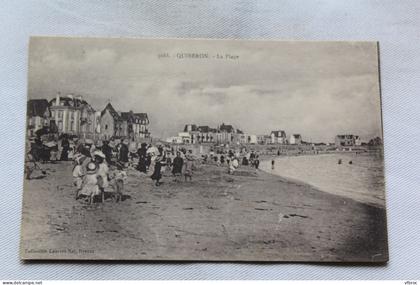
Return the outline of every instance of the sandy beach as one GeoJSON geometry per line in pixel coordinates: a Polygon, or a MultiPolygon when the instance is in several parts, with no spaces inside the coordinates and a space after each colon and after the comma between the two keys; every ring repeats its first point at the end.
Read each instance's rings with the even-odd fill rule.
{"type": "Polygon", "coordinates": [[[169,173],[164,174],[161,187],[154,186],[150,178],[133,170],[128,171],[128,180],[125,186],[123,202],[116,203],[109,199],[102,203],[90,205],[74,200],[75,192],[71,175],[71,162],[41,165],[47,172],[47,177],[24,182],[21,254],[23,259],[108,259],[111,255],[113,259],[132,260],[176,260],[180,256],[188,256],[187,261],[216,261],[220,260],[241,261],[345,261],[350,262],[387,261],[386,218],[384,209],[320,191],[303,183],[291,181],[262,171],[249,168],[243,169],[243,175],[229,175],[226,168],[213,165],[198,165],[192,182],[175,182],[169,173]]]}

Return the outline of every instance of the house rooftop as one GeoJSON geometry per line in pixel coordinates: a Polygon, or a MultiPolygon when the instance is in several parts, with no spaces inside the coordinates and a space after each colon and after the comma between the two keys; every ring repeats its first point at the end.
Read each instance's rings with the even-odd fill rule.
{"type": "Polygon", "coordinates": [[[234,132],[234,129],[232,125],[227,125],[223,123],[222,124],[221,126],[220,124],[219,131],[223,132],[232,133],[234,132]]]}
{"type": "Polygon", "coordinates": [[[274,134],[275,137],[286,137],[286,135],[285,131],[281,130],[277,131],[272,131],[271,134],[274,134]]]}
{"type": "Polygon", "coordinates": [[[193,124],[187,124],[186,126],[185,124],[184,131],[185,132],[189,131],[188,130],[188,127],[191,126],[191,130],[193,131],[197,131],[197,125],[193,124]]]}
{"type": "Polygon", "coordinates": [[[32,99],[27,102],[27,116],[31,117],[40,116],[38,117],[43,117],[46,111],[48,111],[49,103],[46,99],[32,99]]]}
{"type": "Polygon", "coordinates": [[[118,113],[114,108],[111,103],[108,103],[104,109],[102,110],[101,115],[102,117],[105,113],[107,109],[108,110],[112,117],[116,120],[121,120],[121,116],[118,113]]]}
{"type": "Polygon", "coordinates": [[[147,113],[134,113],[131,111],[127,112],[120,112],[120,116],[122,120],[126,121],[137,120],[135,119],[142,121],[147,121],[148,119],[147,113]]]}
{"type": "MultiPolygon", "coordinates": [[[[59,97],[60,99],[60,106],[72,107],[76,107],[76,108],[80,107],[84,105],[90,105],[85,100],[74,97],[59,97]]],[[[55,106],[56,100],[56,98],[49,100],[49,105],[51,106],[55,106]]]]}

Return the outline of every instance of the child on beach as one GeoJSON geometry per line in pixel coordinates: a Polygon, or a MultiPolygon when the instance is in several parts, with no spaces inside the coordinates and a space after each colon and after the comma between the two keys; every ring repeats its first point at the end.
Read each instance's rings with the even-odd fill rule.
{"type": "Polygon", "coordinates": [[[122,200],[123,192],[124,188],[124,184],[126,181],[128,176],[127,175],[126,171],[122,170],[125,168],[119,163],[117,163],[115,168],[113,166],[110,172],[110,179],[111,177],[109,184],[114,191],[113,192],[113,197],[115,200],[115,202],[118,202],[122,200]]]}
{"type": "Polygon", "coordinates": [[[90,161],[87,165],[86,170],[86,174],[83,179],[83,185],[80,191],[78,191],[76,199],[78,199],[80,195],[86,196],[89,204],[92,204],[93,202],[94,197],[101,194],[101,192],[98,185],[98,178],[97,171],[97,167],[95,163],[91,162],[90,161]]]}
{"type": "Polygon", "coordinates": [[[228,172],[229,174],[233,174],[235,170],[239,167],[239,162],[237,158],[235,156],[229,163],[229,167],[228,172]]]}
{"type": "Polygon", "coordinates": [[[94,153],[95,162],[97,166],[98,184],[101,194],[101,198],[102,202],[104,202],[106,189],[109,187],[109,169],[107,164],[105,160],[105,156],[101,151],[97,150],[94,153]]]}
{"type": "Polygon", "coordinates": [[[76,199],[77,199],[79,191],[82,189],[84,173],[83,168],[83,163],[86,158],[87,157],[81,154],[76,154],[74,158],[74,163],[75,165],[72,172],[74,186],[76,186],[76,199]]]}

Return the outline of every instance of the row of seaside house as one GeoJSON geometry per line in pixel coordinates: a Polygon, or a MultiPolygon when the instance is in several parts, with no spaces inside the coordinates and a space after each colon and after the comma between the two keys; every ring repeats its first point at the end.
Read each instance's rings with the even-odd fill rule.
{"type": "Polygon", "coordinates": [[[207,126],[198,126],[195,124],[187,124],[182,132],[179,132],[177,136],[167,138],[167,143],[187,144],[208,143],[231,144],[294,144],[299,145],[303,143],[301,134],[292,134],[288,140],[285,131],[281,130],[277,131],[272,131],[270,135],[257,135],[244,133],[242,130],[235,128],[231,125],[223,123],[215,128],[207,126]]]}
{"type": "MultiPolygon", "coordinates": [[[[268,135],[261,135],[245,134],[242,130],[235,128],[231,125],[223,123],[215,128],[207,126],[198,126],[195,124],[187,124],[182,132],[179,132],[177,136],[167,138],[167,143],[186,144],[214,143],[225,144],[249,144],[272,145],[293,145],[312,144],[307,142],[303,141],[301,134],[292,134],[288,137],[284,130],[277,130],[273,131],[268,135]]],[[[359,146],[362,144],[360,137],[352,134],[346,134],[342,135],[336,135],[334,145],[338,147],[359,146]]]]}
{"type": "Polygon", "coordinates": [[[61,96],[57,94],[56,98],[49,101],[45,99],[32,99],[27,102],[27,128],[29,137],[36,135],[39,130],[47,130],[53,133],[74,135],[82,138],[99,139],[108,139],[112,137],[129,137],[136,140],[149,139],[151,134],[148,129],[149,121],[147,113],[121,112],[117,112],[109,102],[102,111],[97,111],[86,101],[80,96],[69,95],[65,96],[61,96]]]}

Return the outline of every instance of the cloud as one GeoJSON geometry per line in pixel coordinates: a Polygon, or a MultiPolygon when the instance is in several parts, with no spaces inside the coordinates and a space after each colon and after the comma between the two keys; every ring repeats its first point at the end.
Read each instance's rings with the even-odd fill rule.
{"type": "Polygon", "coordinates": [[[329,141],[338,133],[356,133],[368,138],[381,134],[381,124],[376,45],[371,43],[262,42],[224,41],[177,41],[173,42],[112,39],[69,39],[39,38],[31,42],[28,96],[32,98],[53,98],[57,92],[82,94],[97,110],[101,110],[109,99],[118,110],[147,112],[151,120],[150,128],[153,134],[162,137],[174,135],[188,123],[215,126],[223,122],[233,124],[249,133],[263,134],[275,129],[284,129],[288,133],[301,133],[306,140],[329,141]],[[197,60],[157,59],[160,52],[176,53],[181,51],[188,52],[196,51],[230,53],[240,56],[238,61],[216,60],[197,60]]]}

